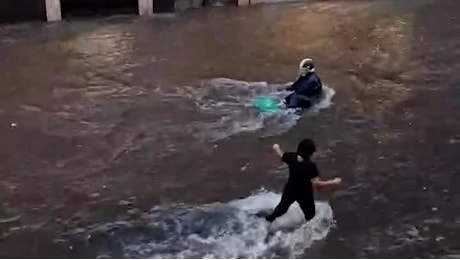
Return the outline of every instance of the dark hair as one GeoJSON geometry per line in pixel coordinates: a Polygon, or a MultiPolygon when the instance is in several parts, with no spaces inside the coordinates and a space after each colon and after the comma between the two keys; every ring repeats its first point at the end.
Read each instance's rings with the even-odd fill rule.
{"type": "Polygon", "coordinates": [[[299,144],[297,150],[297,154],[301,156],[303,159],[307,160],[312,156],[315,151],[316,153],[316,148],[314,142],[310,139],[303,139],[299,144]]]}

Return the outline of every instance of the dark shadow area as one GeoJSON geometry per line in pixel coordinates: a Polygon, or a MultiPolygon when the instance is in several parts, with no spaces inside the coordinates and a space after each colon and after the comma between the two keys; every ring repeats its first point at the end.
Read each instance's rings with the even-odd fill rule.
{"type": "Polygon", "coordinates": [[[0,23],[13,23],[27,21],[42,21],[46,20],[46,14],[45,5],[44,1],[34,0],[0,0],[0,23]]]}
{"type": "Polygon", "coordinates": [[[175,11],[175,0],[153,0],[153,9],[155,13],[171,13],[175,11]]]}
{"type": "Polygon", "coordinates": [[[138,14],[138,0],[61,0],[62,15],[64,19],[65,18],[95,16],[106,16],[120,14],[138,14]]]}

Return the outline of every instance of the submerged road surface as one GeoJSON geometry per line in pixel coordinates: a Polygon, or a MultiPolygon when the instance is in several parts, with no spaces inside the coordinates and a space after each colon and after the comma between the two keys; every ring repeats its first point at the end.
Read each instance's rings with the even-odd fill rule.
{"type": "Polygon", "coordinates": [[[0,27],[0,257],[328,257],[459,257],[460,225],[460,162],[460,21],[460,0],[396,1],[334,1],[264,5],[245,8],[224,7],[186,12],[169,18],[147,19],[128,17],[66,21],[55,24],[28,24],[0,27]],[[274,228],[256,218],[254,212],[271,208],[276,204],[287,172],[268,150],[275,141],[293,150],[299,140],[306,137],[313,138],[320,149],[316,158],[323,177],[341,176],[345,183],[339,191],[318,197],[318,216],[310,223],[304,224],[296,206],[274,228]],[[282,96],[277,88],[295,80],[297,64],[304,57],[314,57],[320,75],[328,90],[327,100],[301,118],[281,113],[262,115],[249,106],[254,95],[271,93],[282,96]]]}

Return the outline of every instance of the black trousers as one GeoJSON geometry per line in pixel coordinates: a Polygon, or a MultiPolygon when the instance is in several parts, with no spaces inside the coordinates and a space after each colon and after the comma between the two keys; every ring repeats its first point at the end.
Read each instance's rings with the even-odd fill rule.
{"type": "Polygon", "coordinates": [[[280,203],[276,207],[270,215],[266,216],[266,220],[272,222],[277,218],[285,214],[288,210],[291,205],[295,202],[297,202],[304,214],[306,221],[311,220],[315,215],[315,205],[314,200],[313,193],[312,189],[308,190],[309,189],[301,189],[294,187],[286,186],[283,192],[280,203]]]}
{"type": "Polygon", "coordinates": [[[323,93],[321,89],[320,90],[315,92],[311,92],[308,94],[304,95],[298,94],[294,92],[285,97],[285,100],[287,108],[302,108],[306,109],[310,108],[313,104],[313,103],[317,103],[322,97],[323,93]]]}
{"type": "Polygon", "coordinates": [[[306,96],[295,94],[297,93],[292,93],[285,98],[286,106],[288,108],[310,108],[312,104],[311,99],[306,96]]]}

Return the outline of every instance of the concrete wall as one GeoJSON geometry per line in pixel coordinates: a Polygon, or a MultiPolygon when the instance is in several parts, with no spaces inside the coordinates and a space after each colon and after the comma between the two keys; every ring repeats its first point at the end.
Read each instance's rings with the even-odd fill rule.
{"type": "Polygon", "coordinates": [[[46,15],[45,2],[42,0],[0,0],[0,23],[10,23],[26,21],[46,21],[46,15]]]}
{"type": "Polygon", "coordinates": [[[153,14],[153,1],[151,0],[139,0],[138,3],[138,14],[142,16],[149,16],[153,14]]]}
{"type": "Polygon", "coordinates": [[[267,3],[291,1],[297,0],[0,0],[0,23],[11,22],[29,21],[33,20],[44,21],[57,21],[68,16],[69,14],[77,16],[82,15],[96,13],[109,14],[126,13],[130,13],[142,15],[150,15],[153,13],[169,13],[194,8],[200,8],[203,6],[211,6],[231,4],[235,3],[239,6],[249,5],[261,3],[267,3]]]}
{"type": "Polygon", "coordinates": [[[237,5],[240,6],[250,5],[251,4],[251,0],[237,0],[237,5]]]}
{"type": "Polygon", "coordinates": [[[149,15],[153,13],[153,1],[174,3],[174,0],[0,0],[0,23],[10,23],[32,21],[57,21],[69,15],[74,15],[109,14],[128,13],[144,15],[149,15]]]}

